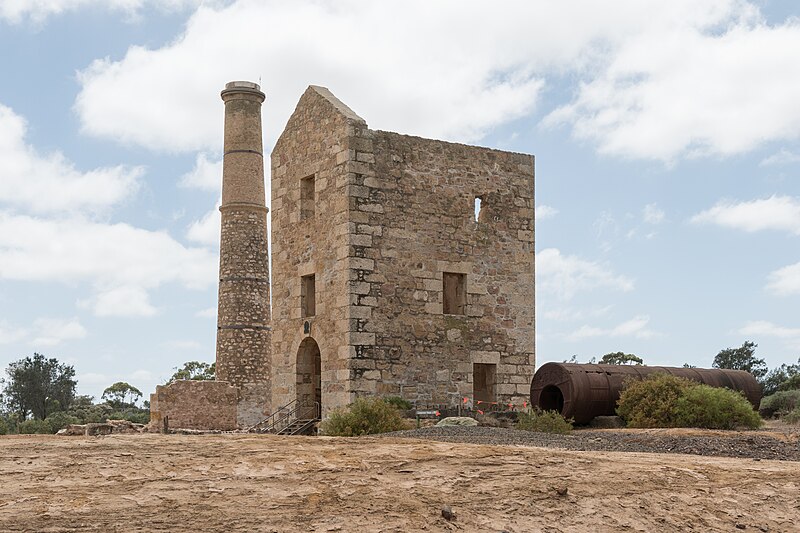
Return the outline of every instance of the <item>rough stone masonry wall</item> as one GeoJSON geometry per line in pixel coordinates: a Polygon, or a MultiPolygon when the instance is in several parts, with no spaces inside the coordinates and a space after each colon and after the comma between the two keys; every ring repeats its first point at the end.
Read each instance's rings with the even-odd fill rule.
{"type": "Polygon", "coordinates": [[[348,144],[356,126],[364,122],[337,100],[325,88],[311,87],[304,94],[272,152],[272,200],[271,205],[273,306],[272,310],[273,404],[276,408],[296,399],[297,359],[301,341],[311,336],[320,348],[323,414],[351,402],[349,359],[351,355],[348,311],[351,300],[349,291],[352,223],[348,218],[348,202],[354,187],[354,177],[348,144]],[[308,318],[301,317],[301,276],[315,274],[316,296],[316,315],[308,318]],[[314,177],[314,216],[301,221],[301,179],[314,177]],[[308,333],[303,332],[306,320],[311,327],[308,333]]]}
{"type": "Polygon", "coordinates": [[[151,396],[151,425],[156,429],[162,429],[164,418],[168,417],[168,428],[226,430],[233,430],[237,428],[237,411],[238,395],[237,388],[223,382],[213,381],[182,380],[166,385],[159,385],[151,396]]]}
{"type": "Polygon", "coordinates": [[[534,367],[534,172],[532,156],[369,130],[364,126],[353,140],[355,183],[350,189],[352,251],[361,268],[353,269],[351,327],[365,343],[354,343],[353,389],[356,394],[398,395],[420,404],[458,404],[463,397],[473,397],[473,363],[497,364],[495,390],[499,401],[520,404],[526,399],[534,367]],[[466,273],[466,315],[443,315],[442,302],[443,272],[466,273]],[[474,221],[474,197],[482,197],[480,221],[474,221]]]}

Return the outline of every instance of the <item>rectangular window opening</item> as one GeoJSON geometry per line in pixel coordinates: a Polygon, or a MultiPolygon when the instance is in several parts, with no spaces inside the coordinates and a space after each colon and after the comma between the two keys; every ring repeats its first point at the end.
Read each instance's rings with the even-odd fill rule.
{"type": "Polygon", "coordinates": [[[443,272],[443,314],[462,315],[466,313],[466,274],[443,272]]]}
{"type": "Polygon", "coordinates": [[[474,200],[474,218],[475,222],[479,222],[480,220],[481,209],[482,199],[480,196],[476,196],[474,200]]]}
{"type": "Polygon", "coordinates": [[[495,387],[496,379],[496,364],[473,363],[473,397],[474,401],[489,402],[496,402],[496,397],[495,387]]]}
{"type": "Polygon", "coordinates": [[[301,220],[312,219],[315,217],[315,180],[314,175],[301,179],[300,184],[301,188],[300,203],[301,220]]]}
{"type": "Polygon", "coordinates": [[[301,276],[301,303],[302,317],[311,317],[315,316],[316,307],[315,294],[315,274],[301,276]]]}

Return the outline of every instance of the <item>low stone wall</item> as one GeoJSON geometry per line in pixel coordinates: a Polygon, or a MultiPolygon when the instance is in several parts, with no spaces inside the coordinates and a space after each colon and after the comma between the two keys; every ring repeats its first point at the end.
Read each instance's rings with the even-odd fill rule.
{"type": "Polygon", "coordinates": [[[150,397],[151,427],[156,430],[164,427],[164,418],[167,418],[169,428],[217,430],[237,430],[237,409],[238,393],[237,388],[224,381],[208,381],[180,380],[167,385],[159,385],[150,397]]]}

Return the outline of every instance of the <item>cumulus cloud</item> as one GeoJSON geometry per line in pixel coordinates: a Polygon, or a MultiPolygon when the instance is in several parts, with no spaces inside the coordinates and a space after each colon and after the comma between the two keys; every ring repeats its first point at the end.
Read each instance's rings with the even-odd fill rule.
{"type": "Polygon", "coordinates": [[[780,151],[763,159],[759,164],[760,166],[787,165],[796,163],[800,163],[800,154],[789,151],[790,150],[782,149],[780,151]]]}
{"type": "Polygon", "coordinates": [[[0,320],[0,345],[5,344],[9,344],[17,342],[25,338],[28,334],[28,330],[13,325],[6,320],[0,320]]]}
{"type": "Polygon", "coordinates": [[[156,315],[157,309],[150,303],[148,291],[138,286],[119,286],[105,290],[101,290],[90,298],[78,301],[78,306],[87,309],[91,309],[96,316],[105,317],[146,317],[156,315]]]}
{"type": "Polygon", "coordinates": [[[784,296],[800,294],[800,262],[781,268],[770,273],[768,277],[767,290],[779,296],[784,296]]]}
{"type": "Polygon", "coordinates": [[[536,259],[537,263],[537,286],[538,290],[554,294],[559,298],[565,300],[571,299],[576,293],[599,288],[606,288],[623,291],[633,290],[634,282],[626,277],[613,274],[608,266],[598,263],[584,260],[575,256],[563,255],[558,249],[549,248],[539,252],[536,259]]]}
{"type": "Polygon", "coordinates": [[[85,338],[87,335],[87,331],[80,323],[77,318],[68,319],[48,318],[40,318],[33,323],[34,337],[29,343],[34,346],[54,346],[60,344],[65,341],[85,338]]]}
{"type": "Polygon", "coordinates": [[[647,205],[643,208],[642,215],[644,222],[655,225],[659,224],[663,222],[665,218],[665,212],[661,209],[654,203],[647,205]]]}
{"type": "Polygon", "coordinates": [[[800,108],[793,103],[800,90],[800,67],[795,52],[800,46],[800,20],[791,18],[782,24],[773,26],[765,24],[754,5],[744,2],[697,3],[696,9],[683,5],[685,21],[666,20],[660,26],[648,25],[641,32],[626,39],[608,55],[606,62],[581,85],[574,101],[557,109],[549,115],[546,124],[570,124],[575,137],[595,143],[602,154],[670,161],[683,156],[725,156],[747,152],[766,142],[797,138],[800,130],[800,108]]]}
{"type": "Polygon", "coordinates": [[[217,192],[221,192],[222,176],[222,160],[210,160],[208,154],[202,152],[197,155],[195,165],[193,169],[181,177],[179,184],[184,187],[188,187],[217,192]]]}
{"type": "Polygon", "coordinates": [[[768,321],[751,321],[739,329],[738,333],[750,337],[757,337],[761,336],[782,339],[791,349],[800,349],[800,328],[787,327],[778,325],[768,321]]]}
{"type": "Polygon", "coordinates": [[[118,166],[94,169],[86,172],[79,171],[61,153],[41,154],[25,142],[27,126],[25,120],[11,109],[0,104],[0,159],[3,165],[2,187],[0,187],[0,202],[25,210],[37,213],[84,210],[102,210],[120,202],[136,190],[139,178],[143,173],[143,167],[118,166]]]}
{"type": "Polygon", "coordinates": [[[569,335],[567,338],[574,341],[597,337],[632,337],[642,339],[649,339],[658,335],[658,333],[648,328],[650,317],[646,315],[640,315],[611,328],[602,328],[585,325],[569,335]]]}
{"type": "Polygon", "coordinates": [[[144,230],[123,223],[106,225],[76,217],[50,220],[39,219],[0,211],[0,279],[27,281],[49,281],[67,283],[87,282],[95,289],[96,295],[82,303],[100,316],[121,315],[148,315],[154,312],[144,292],[166,283],[177,283],[190,289],[201,289],[213,284],[216,278],[217,259],[215,254],[204,248],[188,248],[176,241],[165,232],[144,230]]]}
{"type": "Polygon", "coordinates": [[[3,0],[0,4],[0,19],[13,24],[18,24],[26,22],[41,23],[50,17],[84,8],[103,8],[119,11],[130,17],[135,17],[144,7],[151,6],[164,10],[174,10],[197,5],[203,2],[209,3],[208,0],[74,0],[3,0]]]}
{"type": "Polygon", "coordinates": [[[800,199],[788,196],[774,195],[768,198],[741,202],[721,201],[711,208],[692,217],[691,221],[695,223],[710,223],[725,227],[746,231],[751,233],[766,230],[778,230],[800,235],[800,199]]]}
{"type": "Polygon", "coordinates": [[[555,217],[559,212],[559,210],[550,206],[546,205],[540,205],[535,208],[535,217],[536,221],[546,220],[555,217]]]}
{"type": "Polygon", "coordinates": [[[213,247],[218,247],[220,242],[221,216],[219,209],[222,200],[218,200],[214,208],[203,216],[200,220],[196,220],[189,225],[187,232],[187,238],[192,241],[201,244],[213,247]]]}

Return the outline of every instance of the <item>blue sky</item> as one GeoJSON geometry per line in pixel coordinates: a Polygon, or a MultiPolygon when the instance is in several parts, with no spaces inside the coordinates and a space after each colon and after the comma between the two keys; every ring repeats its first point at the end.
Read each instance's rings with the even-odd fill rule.
{"type": "Polygon", "coordinates": [[[583,361],[617,350],[638,354],[649,364],[709,366],[718,350],[753,339],[770,366],[796,361],[800,353],[800,35],[799,9],[793,1],[734,1],[497,2],[408,0],[388,2],[136,0],[0,0],[0,367],[36,351],[75,365],[80,392],[97,396],[113,381],[126,380],[148,394],[185,361],[214,358],[220,156],[223,107],[218,95],[225,82],[236,79],[259,81],[268,96],[264,108],[265,144],[270,149],[307,84],[325,85],[375,128],[535,154],[537,209],[537,364],[576,356],[583,361]]]}

